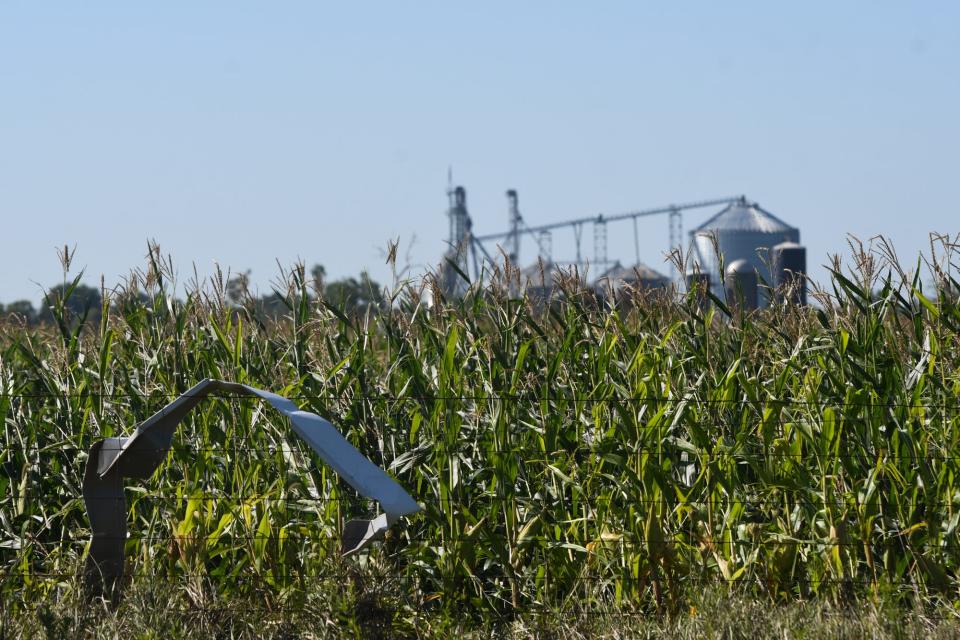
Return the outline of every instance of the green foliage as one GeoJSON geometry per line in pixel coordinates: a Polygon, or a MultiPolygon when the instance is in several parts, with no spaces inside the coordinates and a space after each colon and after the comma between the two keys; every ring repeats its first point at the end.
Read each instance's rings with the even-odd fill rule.
{"type": "Polygon", "coordinates": [[[355,315],[365,313],[368,309],[379,310],[384,303],[384,296],[382,286],[372,280],[367,272],[363,271],[358,279],[351,277],[324,284],[323,295],[327,303],[349,315],[355,315]]]}
{"type": "Polygon", "coordinates": [[[17,317],[28,323],[32,323],[36,321],[36,311],[30,301],[26,300],[19,300],[5,305],[0,305],[0,314],[6,317],[17,317]]]}
{"type": "Polygon", "coordinates": [[[71,589],[89,536],[79,490],[86,450],[96,438],[123,433],[204,376],[240,381],[284,393],[308,410],[327,416],[370,458],[389,469],[425,507],[424,513],[398,525],[383,543],[358,560],[339,560],[337,534],[345,519],[369,512],[369,507],[298,442],[282,419],[250,400],[211,399],[182,426],[171,456],[150,480],[128,488],[131,537],[126,548],[134,581],[177,584],[190,602],[226,596],[254,599],[268,609],[304,605],[312,584],[389,584],[390,611],[443,611],[465,620],[488,620],[527,611],[684,611],[690,593],[717,584],[773,601],[817,597],[840,605],[857,597],[955,602],[960,569],[958,455],[960,440],[960,310],[952,296],[925,297],[916,278],[834,272],[832,294],[821,293],[817,309],[782,306],[732,317],[694,297],[638,299],[623,313],[599,307],[593,296],[570,287],[548,310],[506,296],[507,285],[472,286],[463,300],[426,305],[413,284],[398,293],[393,307],[361,320],[311,296],[304,268],[294,269],[280,292],[285,316],[273,323],[230,301],[222,280],[175,300],[165,268],[153,262],[149,272],[95,325],[0,329],[0,411],[6,432],[0,451],[0,559],[5,609],[71,589]]]}
{"type": "Polygon", "coordinates": [[[44,304],[41,310],[37,315],[37,321],[54,323],[58,313],[58,308],[62,307],[62,314],[69,319],[77,320],[91,313],[98,318],[102,304],[101,293],[98,289],[82,284],[78,280],[72,283],[59,284],[49,289],[44,296],[44,304]]]}
{"type": "Polygon", "coordinates": [[[400,604],[390,587],[379,588],[375,594],[352,582],[344,586],[331,581],[310,585],[303,605],[267,610],[257,601],[244,598],[225,598],[191,602],[169,584],[140,583],[130,590],[117,611],[71,596],[39,604],[35,609],[16,612],[0,621],[0,632],[16,638],[88,638],[92,639],[139,638],[178,640],[200,638],[271,639],[355,638],[486,639],[490,638],[566,640],[642,638],[672,640],[753,640],[760,638],[862,640],[910,640],[918,638],[953,640],[960,636],[960,622],[949,608],[905,608],[872,601],[842,608],[826,602],[798,601],[782,604],[726,589],[712,589],[690,595],[688,607],[672,616],[657,617],[629,611],[537,611],[510,617],[490,617],[477,621],[453,612],[397,608],[400,604]]]}
{"type": "MultiPolygon", "coordinates": [[[[310,288],[303,287],[303,294],[307,299],[317,298],[336,313],[351,317],[358,317],[370,312],[382,311],[386,303],[383,287],[371,278],[366,271],[361,272],[359,279],[350,277],[327,283],[325,268],[319,264],[313,266],[310,272],[310,288]]],[[[287,295],[277,290],[257,298],[253,297],[249,290],[249,271],[239,273],[226,281],[225,292],[227,298],[233,305],[245,307],[254,317],[261,319],[278,319],[291,308],[287,298],[295,302],[299,294],[293,292],[300,289],[299,281],[307,282],[304,271],[301,267],[291,275],[287,284],[287,295]]]]}

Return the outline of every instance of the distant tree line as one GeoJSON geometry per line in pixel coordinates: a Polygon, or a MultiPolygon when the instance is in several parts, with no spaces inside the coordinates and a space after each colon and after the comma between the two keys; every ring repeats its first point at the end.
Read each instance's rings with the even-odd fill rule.
{"type": "Polygon", "coordinates": [[[85,315],[99,317],[102,310],[102,296],[99,289],[81,284],[71,288],[70,285],[58,284],[48,290],[39,309],[35,308],[30,300],[19,300],[6,304],[0,303],[0,315],[7,317],[16,317],[29,324],[37,324],[50,323],[54,321],[53,309],[60,299],[64,297],[64,291],[70,291],[62,303],[70,317],[79,318],[85,315]]]}
{"type": "MultiPolygon", "coordinates": [[[[315,295],[319,295],[323,302],[348,316],[353,316],[379,310],[387,303],[382,286],[370,277],[369,273],[365,270],[360,273],[359,278],[350,277],[328,282],[326,278],[326,271],[323,265],[317,264],[310,269],[311,287],[315,295]]],[[[282,297],[276,291],[257,297],[253,296],[249,290],[249,270],[230,278],[226,284],[226,292],[229,302],[235,306],[248,308],[259,316],[269,318],[283,315],[288,309],[282,297]]]]}
{"type": "MultiPolygon", "coordinates": [[[[6,304],[0,303],[0,318],[15,319],[30,325],[55,324],[58,316],[71,318],[75,322],[81,320],[99,322],[103,311],[103,297],[100,289],[83,284],[66,283],[53,286],[47,291],[39,308],[35,308],[30,300],[19,300],[6,304]]],[[[364,270],[357,278],[349,277],[327,282],[325,268],[317,263],[310,271],[313,294],[322,298],[323,302],[348,316],[381,310],[386,303],[383,287],[364,270]]],[[[226,295],[229,303],[237,307],[252,308],[260,317],[271,318],[282,316],[288,309],[280,295],[275,292],[260,296],[253,296],[249,290],[249,270],[226,280],[226,295]]],[[[144,294],[134,297],[133,303],[149,304],[149,297],[144,294]]],[[[132,304],[128,295],[123,304],[132,304]]]]}

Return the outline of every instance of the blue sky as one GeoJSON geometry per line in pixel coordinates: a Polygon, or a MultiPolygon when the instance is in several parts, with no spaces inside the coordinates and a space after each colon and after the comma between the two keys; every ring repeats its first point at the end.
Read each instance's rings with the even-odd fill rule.
{"type": "MultiPolygon", "coordinates": [[[[506,224],[505,188],[518,188],[523,214],[532,223],[743,193],[800,229],[812,268],[845,249],[845,234],[890,236],[902,256],[915,258],[931,231],[958,233],[960,123],[960,4],[947,2],[600,2],[368,3],[272,2],[45,2],[0,0],[0,204],[5,232],[0,261],[0,301],[40,298],[40,287],[60,281],[55,247],[77,244],[76,268],[86,267],[87,283],[114,283],[142,262],[150,238],[178,263],[182,279],[211,272],[214,262],[236,270],[251,269],[253,282],[266,291],[280,263],[323,263],[334,278],[368,269],[381,280],[388,275],[380,251],[397,236],[415,264],[436,263],[444,248],[447,169],[466,189],[477,232],[500,231],[506,224]]],[[[661,270],[668,232],[666,218],[641,224],[641,259],[661,270]]],[[[610,255],[633,260],[632,228],[611,228],[610,255]]],[[[571,257],[573,238],[554,238],[557,258],[571,257]]],[[[688,230],[715,212],[706,210],[685,217],[688,230]]],[[[524,262],[536,258],[530,241],[524,244],[524,262]]]]}

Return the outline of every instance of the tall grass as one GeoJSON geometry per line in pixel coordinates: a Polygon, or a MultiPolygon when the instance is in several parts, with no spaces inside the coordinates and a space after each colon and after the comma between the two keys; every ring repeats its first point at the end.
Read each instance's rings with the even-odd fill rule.
{"type": "Polygon", "coordinates": [[[944,240],[931,260],[933,284],[900,269],[889,246],[855,247],[853,268],[834,263],[833,277],[811,308],[779,306],[751,314],[732,313],[720,300],[705,307],[697,297],[638,294],[617,309],[605,306],[571,280],[546,307],[510,297],[508,283],[472,284],[463,301],[445,300],[437,289],[428,305],[421,285],[397,286],[391,309],[351,318],[313,296],[301,266],[283,275],[280,291],[288,312],[280,322],[258,317],[253,307],[230,305],[222,275],[175,297],[171,263],[152,251],[147,267],[105,298],[99,326],[85,326],[54,303],[55,327],[28,329],[9,321],[0,331],[0,412],[5,426],[0,451],[0,559],[4,608],[74,590],[89,533],[79,492],[87,447],[99,437],[121,434],[203,377],[234,380],[277,391],[336,423],[367,456],[390,471],[427,508],[358,561],[339,559],[337,534],[343,522],[371,508],[296,441],[283,419],[251,399],[210,399],[185,423],[167,460],[148,482],[128,486],[131,537],[126,546],[133,583],[176,583],[193,607],[235,594],[253,596],[270,610],[295,605],[316,583],[361,590],[378,583],[412,609],[431,608],[484,619],[542,607],[561,611],[682,609],[689,593],[718,585],[780,601],[817,596],[841,603],[862,596],[956,602],[960,561],[960,360],[958,282],[949,275],[954,248],[944,240]]]}

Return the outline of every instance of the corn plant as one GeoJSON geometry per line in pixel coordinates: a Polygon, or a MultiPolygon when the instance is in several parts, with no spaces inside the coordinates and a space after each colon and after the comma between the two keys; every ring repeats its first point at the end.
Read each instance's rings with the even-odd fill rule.
{"type": "Polygon", "coordinates": [[[721,299],[706,305],[694,294],[637,292],[616,306],[605,305],[574,282],[562,282],[548,304],[510,295],[508,283],[471,283],[463,300],[448,300],[436,289],[427,305],[420,282],[398,287],[391,307],[352,317],[310,292],[301,266],[285,274],[277,291],[288,313],[282,318],[262,318],[253,307],[228,303],[222,276],[189,287],[178,299],[171,264],[152,252],[147,267],[105,298],[98,327],[69,315],[62,299],[52,303],[53,325],[29,328],[10,320],[0,329],[0,465],[0,561],[5,606],[74,588],[89,534],[79,490],[87,448],[100,437],[121,434],[203,377],[236,380],[276,391],[333,421],[366,456],[388,469],[426,509],[359,560],[340,560],[336,536],[345,519],[367,512],[368,506],[295,440],[280,419],[249,399],[211,399],[190,417],[165,463],[144,487],[128,489],[131,538],[126,542],[130,578],[180,584],[191,603],[228,594],[253,594],[269,607],[298,601],[307,586],[322,580],[336,588],[356,588],[365,575],[387,579],[410,606],[441,608],[481,616],[536,608],[673,610],[693,591],[721,585],[779,599],[822,597],[840,602],[866,595],[955,599],[960,568],[960,453],[960,284],[951,274],[952,246],[945,242],[925,284],[919,267],[905,274],[886,247],[857,249],[853,269],[834,262],[831,280],[808,309],[782,304],[752,313],[732,313],[721,299]]]}

